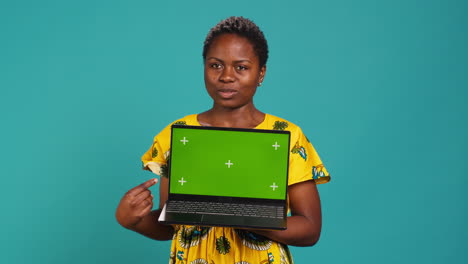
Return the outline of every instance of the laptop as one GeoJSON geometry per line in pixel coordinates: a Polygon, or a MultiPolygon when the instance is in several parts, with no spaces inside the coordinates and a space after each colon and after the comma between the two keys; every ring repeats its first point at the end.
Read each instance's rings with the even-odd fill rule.
{"type": "Polygon", "coordinates": [[[290,131],[195,126],[179,125],[172,125],[171,132],[171,150],[168,165],[169,184],[168,199],[161,213],[159,221],[166,224],[182,224],[208,226],[220,226],[280,230],[286,229],[287,204],[286,200],[288,177],[290,131]]]}

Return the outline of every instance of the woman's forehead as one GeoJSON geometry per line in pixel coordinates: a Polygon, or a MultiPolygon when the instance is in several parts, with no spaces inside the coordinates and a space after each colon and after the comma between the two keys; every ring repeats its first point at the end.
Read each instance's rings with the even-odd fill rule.
{"type": "Polygon", "coordinates": [[[253,46],[247,38],[240,36],[236,34],[222,34],[214,39],[207,53],[207,58],[220,56],[225,57],[240,57],[244,59],[251,60],[257,57],[255,52],[253,46]]]}

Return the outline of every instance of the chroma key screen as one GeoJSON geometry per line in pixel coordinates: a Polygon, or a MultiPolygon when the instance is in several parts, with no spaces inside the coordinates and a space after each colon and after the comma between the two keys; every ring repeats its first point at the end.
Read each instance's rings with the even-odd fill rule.
{"type": "Polygon", "coordinates": [[[289,145],[289,134],[283,131],[276,133],[259,132],[265,130],[250,130],[246,131],[202,129],[190,126],[180,127],[174,126],[172,130],[172,135],[170,179],[170,193],[240,197],[275,199],[284,199],[286,194],[289,145]]]}

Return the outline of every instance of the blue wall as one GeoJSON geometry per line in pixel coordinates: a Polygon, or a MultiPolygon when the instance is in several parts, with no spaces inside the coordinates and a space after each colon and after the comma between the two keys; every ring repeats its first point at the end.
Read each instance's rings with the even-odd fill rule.
{"type": "Polygon", "coordinates": [[[127,263],[135,259],[142,263],[167,263],[169,242],[156,242],[121,228],[114,219],[114,210],[122,194],[129,188],[151,177],[149,173],[140,170],[140,156],[150,146],[153,136],[170,122],[184,115],[206,110],[211,104],[203,85],[201,50],[203,40],[210,27],[229,15],[240,15],[253,19],[264,30],[271,48],[266,80],[256,96],[256,104],[263,111],[286,118],[300,125],[312,141],[333,177],[332,182],[319,187],[323,204],[324,227],[321,242],[312,248],[291,248],[297,263],[362,263],[468,263],[467,186],[467,127],[468,51],[466,1],[400,1],[204,1],[179,1],[175,3],[151,1],[24,1],[0,2],[0,63],[1,171],[0,263],[127,263]]]}

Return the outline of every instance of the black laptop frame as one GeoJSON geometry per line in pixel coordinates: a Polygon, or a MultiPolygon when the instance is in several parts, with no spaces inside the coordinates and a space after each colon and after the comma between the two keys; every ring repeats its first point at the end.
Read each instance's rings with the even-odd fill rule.
{"type": "MultiPolygon", "coordinates": [[[[255,204],[279,206],[284,208],[284,212],[283,219],[286,219],[287,215],[287,187],[283,199],[250,198],[243,197],[227,196],[201,195],[182,194],[170,193],[171,175],[172,145],[174,141],[172,137],[174,128],[185,128],[205,130],[213,130],[236,131],[244,132],[267,133],[288,134],[288,156],[286,160],[286,175],[285,183],[288,187],[289,177],[289,163],[291,138],[290,131],[282,130],[251,129],[241,128],[223,127],[201,126],[195,126],[175,124],[171,126],[171,146],[167,164],[168,168],[168,200],[196,201],[209,202],[231,203],[248,204],[255,204]]],[[[190,224],[190,222],[180,222],[180,224],[190,224]]],[[[221,224],[213,224],[213,226],[224,226],[221,224]]]]}

